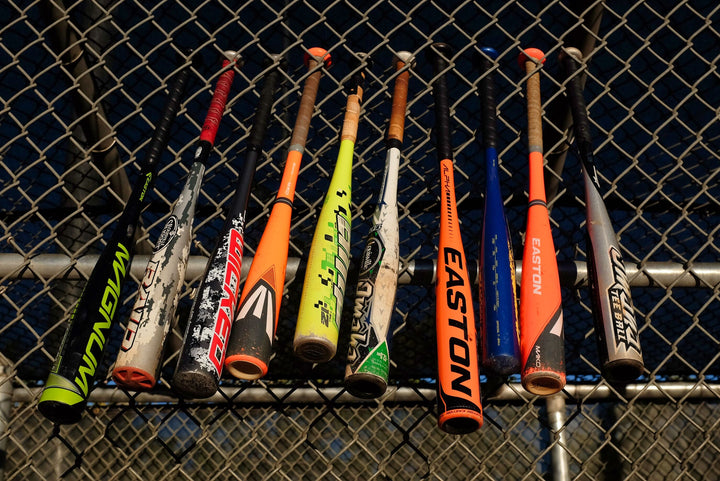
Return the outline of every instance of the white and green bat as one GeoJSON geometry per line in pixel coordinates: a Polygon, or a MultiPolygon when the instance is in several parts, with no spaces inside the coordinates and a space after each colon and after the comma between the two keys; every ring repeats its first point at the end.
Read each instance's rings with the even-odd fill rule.
{"type": "Polygon", "coordinates": [[[361,257],[345,376],[345,384],[348,391],[356,397],[365,398],[375,398],[384,394],[387,388],[389,365],[388,333],[394,307],[399,263],[399,236],[397,198],[397,188],[410,72],[405,66],[411,62],[411,53],[401,50],[393,60],[393,64],[399,73],[395,80],[391,113],[386,144],[387,149],[382,188],[373,218],[373,226],[368,235],[365,248],[361,257]]]}
{"type": "Polygon", "coordinates": [[[336,353],[346,280],[350,257],[352,164],[363,93],[364,73],[361,68],[351,77],[341,136],[341,143],[336,165],[314,234],[308,258],[293,346],[295,355],[304,360],[315,363],[329,361],[336,353]]]}

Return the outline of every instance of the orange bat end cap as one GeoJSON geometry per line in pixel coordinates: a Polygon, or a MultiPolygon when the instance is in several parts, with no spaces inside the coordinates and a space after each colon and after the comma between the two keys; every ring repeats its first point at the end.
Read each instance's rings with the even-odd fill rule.
{"type": "Polygon", "coordinates": [[[330,54],[324,48],[318,47],[313,47],[308,50],[304,57],[304,63],[307,67],[311,56],[316,58],[322,59],[325,64],[325,67],[328,68],[332,65],[332,58],[330,54]]]}
{"type": "Polygon", "coordinates": [[[264,376],[268,371],[268,367],[266,363],[261,360],[251,356],[240,354],[228,356],[225,361],[225,368],[236,378],[244,380],[255,380],[264,376]]]}
{"type": "Polygon", "coordinates": [[[544,63],[546,59],[544,52],[539,49],[535,48],[530,48],[522,50],[524,51],[519,55],[518,60],[519,65],[524,69],[526,60],[533,59],[537,62],[544,63]]]}
{"type": "Polygon", "coordinates": [[[113,371],[112,376],[115,382],[130,390],[143,391],[151,389],[155,386],[156,382],[155,376],[144,370],[132,367],[123,367],[121,368],[117,368],[113,371]]]}

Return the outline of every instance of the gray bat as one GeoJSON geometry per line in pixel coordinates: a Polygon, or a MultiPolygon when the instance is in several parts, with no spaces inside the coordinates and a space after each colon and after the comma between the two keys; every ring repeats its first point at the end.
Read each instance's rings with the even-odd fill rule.
{"type": "Polygon", "coordinates": [[[585,187],[588,238],[587,246],[588,277],[591,291],[594,320],[603,376],[609,381],[624,383],[633,381],[643,373],[644,367],[638,331],[627,276],[616,236],[600,191],[597,173],[593,157],[589,123],[577,66],[582,59],[582,54],[577,48],[566,48],[567,54],[562,59],[568,79],[567,91],[573,117],[576,142],[582,164],[585,187]]]}

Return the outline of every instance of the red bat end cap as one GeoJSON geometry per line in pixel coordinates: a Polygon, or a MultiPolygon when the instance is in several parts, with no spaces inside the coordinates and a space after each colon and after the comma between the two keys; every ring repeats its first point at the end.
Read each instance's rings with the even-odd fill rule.
{"type": "Polygon", "coordinates": [[[521,68],[525,69],[525,62],[529,59],[533,59],[539,63],[543,63],[546,61],[544,52],[539,49],[535,48],[530,48],[526,49],[519,55],[518,62],[521,68]]]}
{"type": "Polygon", "coordinates": [[[313,57],[322,59],[325,64],[325,67],[328,68],[332,65],[332,59],[330,54],[324,49],[320,47],[313,47],[308,50],[304,57],[304,63],[307,67],[311,56],[313,57]]]}

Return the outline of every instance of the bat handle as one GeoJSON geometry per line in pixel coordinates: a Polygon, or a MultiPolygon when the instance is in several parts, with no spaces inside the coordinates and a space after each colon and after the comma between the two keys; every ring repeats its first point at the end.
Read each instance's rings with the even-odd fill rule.
{"type": "Polygon", "coordinates": [[[449,67],[449,60],[452,56],[452,49],[448,44],[442,43],[433,43],[428,54],[430,60],[433,66],[435,77],[433,84],[433,94],[435,106],[436,124],[437,128],[436,133],[437,151],[439,160],[452,160],[452,148],[450,140],[450,114],[447,83],[446,79],[445,72],[449,67]]]}
{"type": "Polygon", "coordinates": [[[545,55],[541,50],[534,48],[528,48],[521,53],[518,59],[519,64],[529,76],[527,80],[528,127],[528,141],[531,152],[538,152],[542,153],[543,149],[542,142],[542,112],[540,90],[539,68],[545,61],[545,55]]]}
{"type": "Polygon", "coordinates": [[[566,49],[561,59],[568,81],[567,93],[573,118],[574,129],[578,145],[580,149],[585,149],[585,154],[591,147],[591,136],[586,104],[582,92],[581,78],[579,72],[579,65],[582,60],[582,53],[574,47],[571,47],[566,49]]]}
{"type": "Polygon", "coordinates": [[[497,149],[496,113],[497,109],[495,98],[495,87],[493,79],[493,68],[495,60],[498,58],[498,52],[494,49],[490,47],[482,47],[481,52],[475,55],[476,64],[484,74],[480,83],[481,108],[482,128],[483,147],[497,149]]]}
{"type": "Polygon", "coordinates": [[[360,107],[362,103],[363,93],[363,87],[366,75],[366,70],[370,69],[372,65],[372,61],[369,55],[365,53],[357,53],[358,58],[353,59],[351,68],[353,72],[347,85],[348,96],[346,109],[341,134],[341,140],[349,140],[354,143],[356,141],[360,115],[360,107]]]}
{"type": "Polygon", "coordinates": [[[372,59],[368,53],[360,52],[354,54],[358,57],[354,57],[351,62],[351,70],[352,72],[350,80],[347,85],[348,95],[358,94],[362,96],[361,91],[363,87],[366,76],[366,71],[370,71],[374,64],[372,59]]]}
{"type": "Polygon", "coordinates": [[[407,64],[414,68],[414,60],[411,53],[406,51],[399,51],[394,58],[393,63],[397,72],[401,72],[396,76],[392,100],[392,107],[387,138],[388,148],[396,147],[400,147],[403,140],[407,101],[409,78],[409,70],[403,70],[407,64]]]}
{"type": "Polygon", "coordinates": [[[286,64],[281,55],[272,55],[272,68],[266,75],[262,91],[256,109],[256,115],[247,142],[248,148],[256,151],[260,150],[262,141],[270,119],[274,95],[280,74],[280,70],[285,68],[286,64]]]}
{"type": "Polygon", "coordinates": [[[210,106],[201,131],[200,139],[214,145],[216,135],[226,104],[235,73],[234,67],[239,67],[241,64],[240,54],[233,51],[224,51],[226,57],[223,61],[223,69],[226,69],[220,76],[217,82],[215,91],[212,98],[210,106]],[[231,63],[235,65],[230,67],[231,63]]]}
{"type": "Polygon", "coordinates": [[[320,79],[322,74],[322,69],[315,70],[318,65],[324,64],[325,68],[329,68],[332,64],[332,57],[326,50],[320,47],[313,47],[308,50],[304,57],[304,62],[310,72],[312,72],[305,81],[295,124],[294,125],[290,145],[290,150],[295,150],[303,153],[306,142],[314,109],[315,100],[318,92],[320,79]]]}
{"type": "Polygon", "coordinates": [[[178,73],[175,77],[170,89],[167,101],[161,117],[157,124],[154,134],[148,149],[148,153],[146,158],[147,170],[154,170],[168,142],[171,125],[178,112],[190,73],[190,65],[185,65],[178,73]]]}

